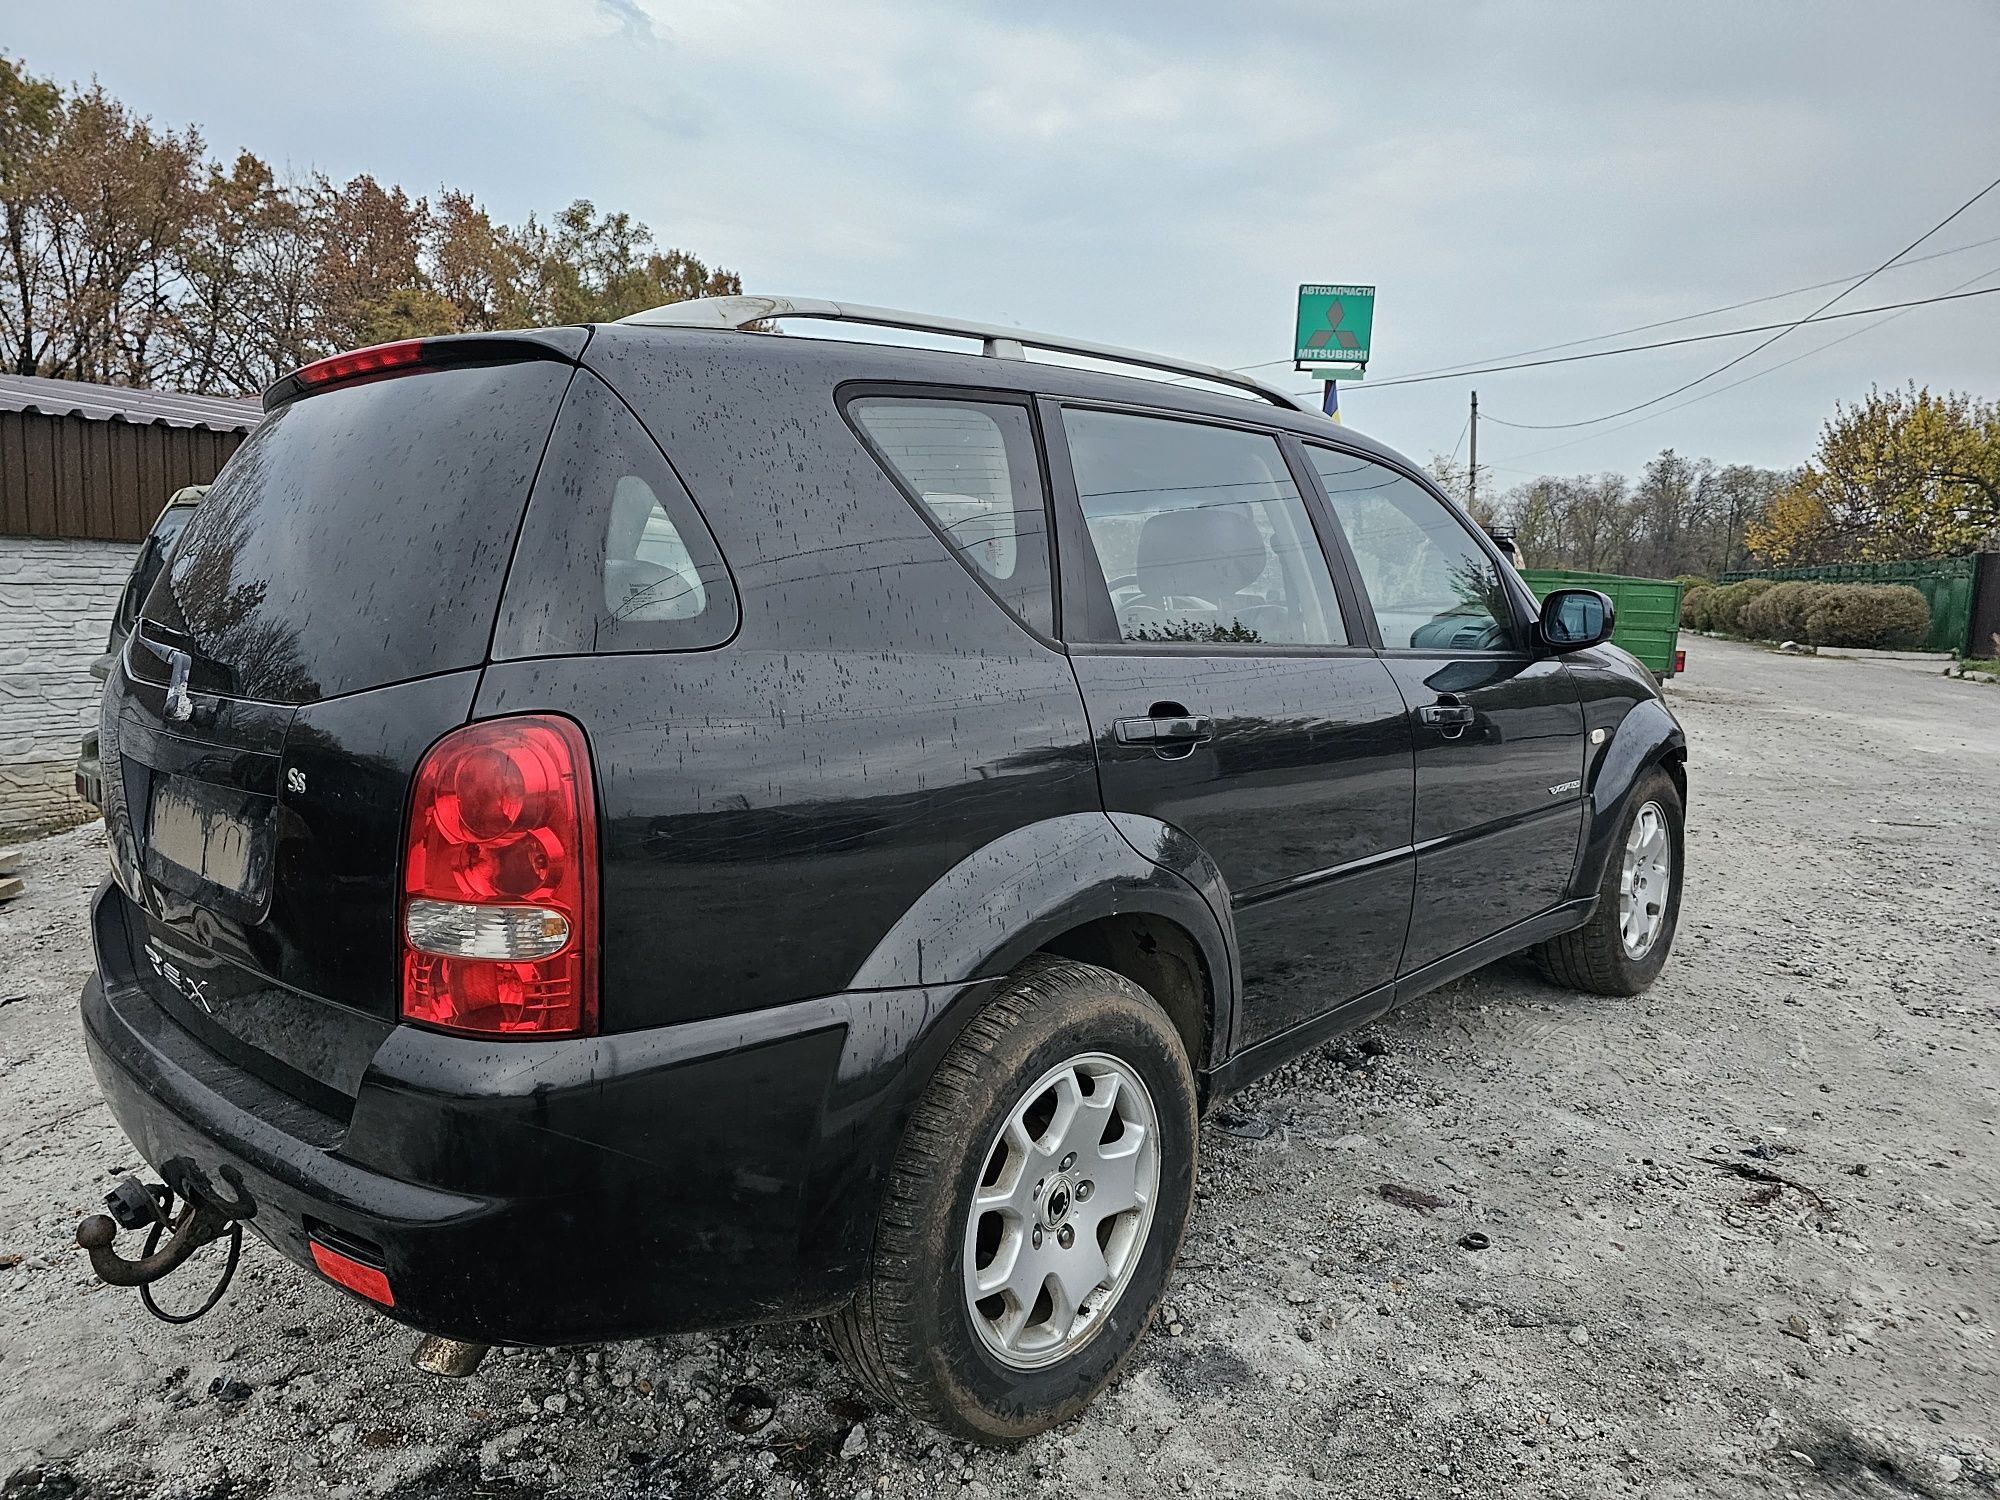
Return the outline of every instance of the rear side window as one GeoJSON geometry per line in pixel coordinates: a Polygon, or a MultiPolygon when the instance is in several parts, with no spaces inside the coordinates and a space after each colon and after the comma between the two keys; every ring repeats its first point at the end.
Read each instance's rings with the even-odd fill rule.
{"type": "Polygon", "coordinates": [[[1024,621],[1047,635],[1053,628],[1044,497],[1032,426],[1025,406],[970,400],[868,396],[854,399],[847,409],[882,461],[902,483],[955,552],[1024,621]]]}
{"type": "Polygon", "coordinates": [[[495,636],[494,658],[699,649],[720,644],[734,634],[738,617],[736,596],[716,544],[687,492],[642,424],[610,389],[589,372],[579,372],[562,407],[529,508],[495,636]]]}
{"type": "Polygon", "coordinates": [[[269,702],[301,703],[479,664],[483,659],[521,515],[572,367],[555,362],[532,361],[430,371],[321,391],[271,413],[227,463],[188,523],[144,609],[146,617],[185,635],[229,694],[269,702]]]}

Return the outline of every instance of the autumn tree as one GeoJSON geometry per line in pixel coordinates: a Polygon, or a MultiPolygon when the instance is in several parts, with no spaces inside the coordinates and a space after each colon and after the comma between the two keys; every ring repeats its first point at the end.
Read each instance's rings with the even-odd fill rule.
{"type": "Polygon", "coordinates": [[[580,199],[546,222],[531,214],[515,228],[498,222],[467,193],[446,186],[430,200],[364,173],[339,183],[314,172],[285,180],[247,150],[227,165],[208,160],[198,132],[162,130],[95,86],[67,92],[0,55],[0,360],[15,372],[216,392],[253,394],[290,369],[342,348],[411,336],[614,319],[651,305],[742,290],[739,277],[680,249],[659,247],[645,223],[580,199]]]}
{"type": "Polygon", "coordinates": [[[18,372],[102,381],[133,381],[149,374],[179,290],[169,256],[196,213],[203,145],[196,131],[159,131],[96,86],[66,96],[7,61],[0,83],[0,159],[8,256],[0,271],[0,305],[9,365],[18,372]]]}
{"type": "Polygon", "coordinates": [[[0,232],[5,238],[5,272],[0,277],[0,349],[8,371],[33,375],[56,335],[46,322],[46,308],[51,300],[45,241],[35,228],[35,196],[40,173],[61,116],[62,93],[51,81],[30,77],[12,60],[0,55],[0,232]]]}
{"type": "Polygon", "coordinates": [[[1857,405],[1840,404],[1823,429],[1814,456],[1749,529],[1749,545],[1760,556],[1774,565],[1931,558],[1973,552],[2000,534],[2000,404],[1951,391],[1941,396],[1912,384],[1900,390],[1873,390],[1857,405]]]}

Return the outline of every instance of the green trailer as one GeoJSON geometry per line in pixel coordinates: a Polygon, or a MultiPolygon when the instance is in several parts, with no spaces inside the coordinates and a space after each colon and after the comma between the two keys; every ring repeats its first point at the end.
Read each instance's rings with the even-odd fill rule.
{"type": "Polygon", "coordinates": [[[1617,610],[1612,642],[1627,651],[1664,680],[1674,675],[1679,665],[1678,637],[1682,586],[1674,581],[1564,570],[1528,569],[1520,574],[1538,599],[1559,588],[1588,588],[1610,596],[1617,610]]]}

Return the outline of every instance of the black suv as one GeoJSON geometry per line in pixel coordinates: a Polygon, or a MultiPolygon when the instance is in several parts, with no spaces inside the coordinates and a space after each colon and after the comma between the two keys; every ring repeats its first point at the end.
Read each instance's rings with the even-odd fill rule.
{"type": "Polygon", "coordinates": [[[1167,358],[868,309],[745,298],[685,304],[614,325],[406,342],[336,357],[286,377],[187,529],[106,687],[101,727],[113,875],[94,903],[97,970],[81,997],[92,1063],[121,1125],[166,1181],[202,1203],[220,1193],[277,1249],[418,1329],[470,1344],[566,1344],[790,1317],[817,1317],[864,1386],[960,1435],[1015,1440],[1074,1414],[1116,1373],[1160,1301],[1189,1217],[1203,1104],[1402,1000],[1531,947],[1559,983],[1629,995],[1660,972],[1677,922],[1685,741],[1646,670],[1606,640],[1610,601],[1574,590],[1537,604],[1485,535],[1403,458],[1250,379],[1167,358]],[[983,354],[772,334],[763,320],[800,313],[973,334],[983,354]],[[1023,346],[1090,354],[1236,387],[1213,391],[1021,358],[1023,346]]]}

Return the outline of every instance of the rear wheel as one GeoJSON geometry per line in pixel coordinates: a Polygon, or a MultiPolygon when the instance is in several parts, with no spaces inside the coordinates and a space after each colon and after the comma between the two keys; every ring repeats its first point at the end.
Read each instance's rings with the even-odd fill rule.
{"type": "Polygon", "coordinates": [[[1037,958],[971,1022],[947,1055],[915,1111],[892,1169],[868,1286],[851,1306],[825,1323],[846,1365],[872,1393],[962,1437],[993,1443],[1022,1440],[1076,1415],[1114,1378],[1153,1315],[1178,1252],[1192,1199],[1197,1136],[1194,1079],[1179,1036],[1160,1006],[1129,980],[1089,964],[1037,958]]]}
{"type": "Polygon", "coordinates": [[[1667,961],[1677,924],[1682,888],[1683,813],[1679,792],[1667,771],[1655,767],[1632,792],[1599,889],[1597,905],[1588,923],[1533,950],[1544,977],[1563,986],[1606,995],[1635,995],[1650,986],[1667,961]]]}

